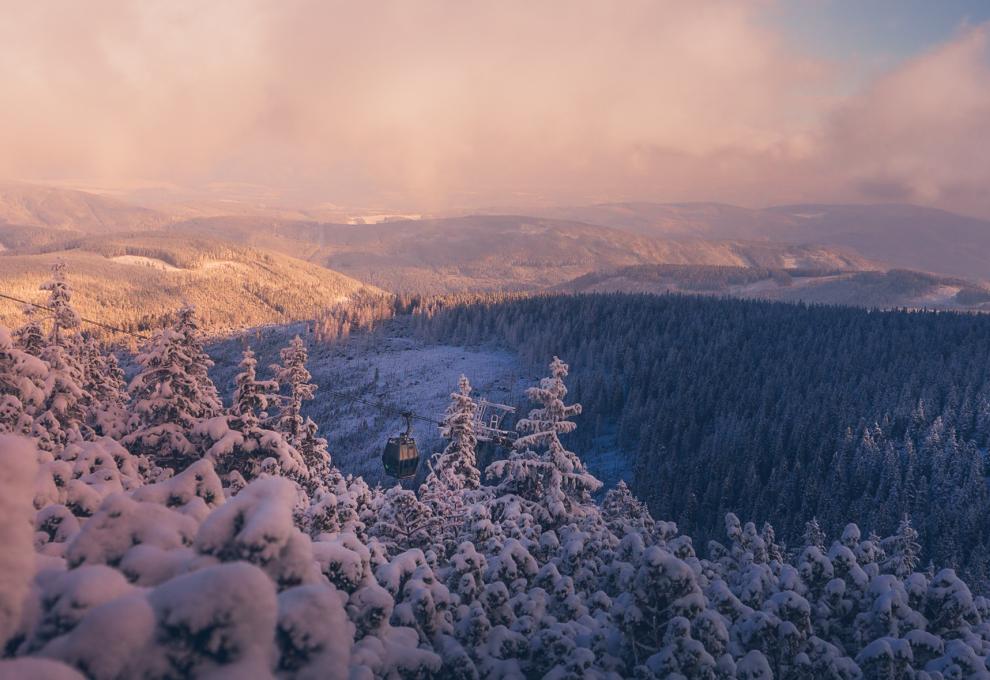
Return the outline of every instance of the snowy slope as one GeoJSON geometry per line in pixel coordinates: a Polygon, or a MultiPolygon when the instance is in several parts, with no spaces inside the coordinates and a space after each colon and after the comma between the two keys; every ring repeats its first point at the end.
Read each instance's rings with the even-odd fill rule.
{"type": "MultiPolygon", "coordinates": [[[[303,410],[319,424],[321,434],[328,439],[334,463],[346,474],[362,475],[371,483],[389,481],[382,474],[380,455],[387,438],[403,429],[403,420],[395,413],[409,409],[426,417],[439,420],[462,373],[469,377],[476,393],[490,400],[515,404],[523,399],[523,390],[534,382],[539,376],[526,374],[515,355],[503,350],[487,348],[466,348],[447,345],[426,345],[407,336],[400,321],[388,323],[374,335],[354,335],[347,341],[333,345],[317,345],[302,324],[265,328],[210,347],[209,352],[217,363],[211,374],[225,396],[230,394],[244,342],[248,342],[258,355],[260,370],[276,361],[279,348],[285,346],[297,332],[306,339],[310,350],[309,369],[319,387],[315,400],[303,410]],[[383,404],[382,410],[353,401],[354,397],[383,404]]],[[[442,446],[437,428],[425,422],[414,421],[414,431],[422,457],[442,446]]]]}

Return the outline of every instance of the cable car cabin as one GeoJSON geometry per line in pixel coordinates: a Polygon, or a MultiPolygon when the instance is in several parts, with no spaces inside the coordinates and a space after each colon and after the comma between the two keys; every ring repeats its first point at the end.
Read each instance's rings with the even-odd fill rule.
{"type": "Polygon", "coordinates": [[[400,480],[415,477],[419,462],[419,454],[417,446],[411,432],[411,414],[403,413],[407,426],[405,432],[390,438],[386,444],[382,456],[382,461],[385,472],[389,475],[400,480]]]}

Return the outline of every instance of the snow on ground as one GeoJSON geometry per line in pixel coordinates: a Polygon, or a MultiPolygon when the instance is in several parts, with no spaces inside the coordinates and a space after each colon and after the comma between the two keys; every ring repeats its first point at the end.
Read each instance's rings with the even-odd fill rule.
{"type": "Polygon", "coordinates": [[[181,271],[181,269],[159,259],[142,256],[130,255],[123,255],[110,258],[113,261],[122,264],[140,266],[146,266],[165,271],[181,271]]]}
{"type": "Polygon", "coordinates": [[[348,219],[348,224],[356,225],[367,224],[378,224],[391,221],[413,221],[421,219],[422,215],[417,213],[409,214],[393,214],[371,214],[354,216],[348,219]]]}
{"type": "MultiPolygon", "coordinates": [[[[429,419],[440,420],[462,373],[468,376],[474,388],[474,397],[518,407],[516,417],[530,407],[523,393],[543,375],[525,368],[513,352],[490,347],[465,347],[427,344],[411,337],[402,320],[387,323],[374,334],[357,334],[335,344],[318,344],[304,325],[270,326],[253,330],[238,338],[219,342],[208,349],[216,364],[211,374],[228,404],[241,353],[247,342],[258,355],[259,375],[270,376],[270,364],[278,361],[278,351],[298,333],[306,340],[310,355],[308,367],[319,390],[303,412],[317,421],[322,435],[328,439],[334,462],[346,474],[362,475],[370,483],[392,484],[393,480],[383,475],[380,456],[387,439],[405,429],[399,411],[410,410],[429,419]],[[382,404],[383,409],[357,402],[355,398],[382,404]]],[[[616,446],[614,433],[606,430],[582,456],[588,468],[610,488],[620,479],[632,480],[629,459],[616,446]]],[[[420,477],[426,473],[425,461],[429,454],[441,450],[444,444],[436,426],[415,419],[413,429],[422,458],[420,477]]],[[[579,417],[578,427],[592,426],[579,417]]]]}
{"type": "MultiPolygon", "coordinates": [[[[188,270],[174,266],[163,260],[144,256],[128,255],[123,255],[110,258],[113,261],[122,264],[140,266],[146,266],[168,272],[173,272],[188,271],[188,270]]],[[[229,260],[208,260],[199,267],[197,269],[206,271],[224,267],[233,268],[242,268],[246,266],[242,263],[229,260]]]]}
{"type": "Polygon", "coordinates": [[[918,298],[917,304],[921,305],[948,304],[954,302],[954,298],[961,290],[961,286],[949,285],[937,285],[934,289],[918,298]]]}
{"type": "Polygon", "coordinates": [[[226,267],[233,268],[246,268],[245,264],[229,260],[208,260],[198,268],[202,270],[209,270],[226,267]]]}
{"type": "MultiPolygon", "coordinates": [[[[380,456],[388,437],[404,430],[404,423],[398,412],[408,409],[429,419],[440,420],[461,373],[467,375],[475,389],[475,396],[515,405],[524,401],[523,391],[540,376],[526,374],[514,353],[494,348],[465,348],[446,345],[428,345],[409,337],[400,324],[390,323],[374,334],[360,334],[333,345],[317,345],[302,324],[264,328],[238,339],[221,342],[208,349],[217,364],[211,374],[223,393],[229,395],[245,341],[258,353],[259,373],[270,374],[267,367],[278,360],[278,352],[297,332],[306,340],[310,351],[309,369],[319,387],[316,398],[304,411],[319,424],[321,432],[329,441],[334,461],[345,474],[361,474],[371,483],[392,481],[383,477],[380,456]],[[382,409],[354,401],[354,397],[384,405],[382,409]]],[[[422,457],[441,448],[443,443],[436,426],[416,420],[413,429],[422,457]]]]}

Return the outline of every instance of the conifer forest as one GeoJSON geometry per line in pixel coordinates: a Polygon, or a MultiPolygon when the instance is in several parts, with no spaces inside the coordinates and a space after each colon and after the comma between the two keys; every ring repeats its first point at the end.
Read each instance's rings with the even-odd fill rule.
{"type": "Polygon", "coordinates": [[[266,369],[245,346],[231,395],[222,395],[210,377],[212,361],[194,308],[184,307],[132,355],[83,329],[64,264],[56,264],[43,288],[45,316],[28,309],[20,327],[0,330],[0,389],[2,544],[4,672],[12,677],[671,678],[989,678],[990,608],[986,585],[987,320],[979,316],[884,312],[673,296],[461,296],[396,300],[395,315],[408,318],[412,333],[440,342],[503,344],[529,362],[546,364],[508,440],[482,467],[470,377],[462,375],[438,424],[446,443],[409,482],[373,486],[339,468],[306,405],[322,397],[308,370],[308,344],[297,335],[266,369]],[[634,477],[606,488],[583,464],[580,451],[604,438],[632,460],[634,477]]]}

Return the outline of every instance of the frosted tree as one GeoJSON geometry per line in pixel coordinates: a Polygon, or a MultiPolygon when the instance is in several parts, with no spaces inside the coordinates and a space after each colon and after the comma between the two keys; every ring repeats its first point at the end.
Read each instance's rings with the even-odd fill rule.
{"type": "Polygon", "coordinates": [[[432,542],[433,538],[431,531],[434,526],[434,515],[430,506],[420,501],[413,492],[396,485],[377,497],[375,507],[375,522],[369,529],[369,534],[379,539],[387,548],[390,554],[396,555],[412,548],[426,549],[432,542]]]}
{"type": "Polygon", "coordinates": [[[14,337],[17,347],[34,356],[39,357],[47,343],[46,335],[43,328],[40,310],[32,305],[26,305],[23,310],[27,320],[23,325],[14,331],[14,337]]]}
{"type": "Polygon", "coordinates": [[[633,533],[639,534],[647,542],[652,542],[657,526],[647,507],[633,495],[624,480],[620,480],[615,487],[607,492],[602,503],[602,512],[603,518],[611,531],[620,538],[633,533]]]}
{"type": "Polygon", "coordinates": [[[71,305],[72,292],[67,280],[66,267],[64,261],[58,260],[53,265],[51,271],[51,279],[42,285],[41,289],[50,292],[46,305],[51,312],[52,328],[50,339],[53,344],[62,345],[64,331],[77,328],[80,324],[80,318],[71,305]]]}
{"type": "Polygon", "coordinates": [[[455,547],[455,539],[464,518],[465,505],[471,501],[465,495],[480,488],[480,472],[476,466],[476,451],[477,439],[474,432],[474,424],[477,405],[470,396],[471,386],[467,378],[462,375],[459,380],[458,390],[451,394],[451,402],[446,411],[440,433],[449,440],[444,450],[430,461],[430,471],[420,488],[420,499],[431,506],[436,516],[442,516],[445,520],[440,528],[447,540],[449,550],[455,547]]]}
{"type": "Polygon", "coordinates": [[[257,427],[260,423],[268,420],[268,409],[273,405],[279,403],[277,394],[279,387],[278,382],[274,380],[259,380],[256,373],[257,365],[257,360],[253,351],[248,348],[244,350],[240,364],[241,371],[235,378],[235,386],[231,413],[240,420],[245,428],[257,427]]]}
{"type": "Polygon", "coordinates": [[[815,547],[822,551],[825,549],[825,535],[816,517],[806,523],[803,536],[805,547],[815,547]]]}
{"type": "Polygon", "coordinates": [[[297,335],[288,346],[280,350],[281,365],[274,365],[275,377],[281,387],[287,389],[288,393],[277,416],[277,429],[283,433],[291,444],[297,445],[304,431],[305,422],[301,414],[303,402],[313,399],[317,388],[315,384],[310,383],[311,375],[307,369],[308,353],[304,341],[297,335]]]}
{"type": "Polygon", "coordinates": [[[189,439],[189,434],[198,423],[218,415],[222,407],[216,389],[207,373],[212,363],[204,351],[193,308],[187,307],[180,311],[176,324],[155,334],[147,346],[135,359],[141,369],[128,386],[132,400],[129,434],[121,440],[134,453],[152,455],[161,465],[182,468],[198,455],[189,439]]]}
{"type": "Polygon", "coordinates": [[[241,372],[236,375],[232,406],[228,413],[205,419],[193,426],[191,440],[204,456],[215,464],[219,472],[227,476],[228,482],[236,486],[243,480],[252,480],[263,473],[285,475],[301,483],[307,482],[310,476],[299,451],[289,443],[283,433],[267,428],[268,409],[279,402],[277,381],[257,378],[257,361],[253,352],[249,348],[244,350],[240,364],[241,372]]]}
{"type": "Polygon", "coordinates": [[[216,386],[207,373],[214,364],[204,349],[204,340],[199,321],[193,306],[187,305],[179,310],[174,328],[184,339],[184,344],[191,360],[186,371],[196,380],[208,411],[216,412],[223,409],[216,386]]]}
{"type": "Polygon", "coordinates": [[[913,527],[909,517],[905,514],[899,522],[897,533],[883,541],[883,548],[888,556],[883,565],[883,570],[902,578],[909,576],[915,569],[920,561],[921,547],[918,543],[918,533],[913,527]]]}
{"type": "Polygon", "coordinates": [[[477,467],[476,456],[477,438],[474,431],[474,427],[477,405],[471,397],[471,385],[466,376],[461,375],[458,384],[458,390],[450,394],[451,402],[445,413],[441,433],[449,442],[445,449],[433,464],[432,473],[437,481],[454,489],[477,490],[480,486],[480,472],[477,467]]]}
{"type": "Polygon", "coordinates": [[[580,516],[582,507],[590,502],[591,494],[601,488],[601,482],[589,473],[577,455],[565,449],[559,437],[574,430],[577,424],[567,419],[581,413],[581,404],[564,405],[567,389],[563,381],[568,373],[568,366],[555,356],[550,365],[550,376],[542,379],[538,386],[527,389],[527,396],[540,406],[529,412],[528,417],[517,422],[517,428],[522,434],[515,442],[513,452],[508,459],[498,461],[489,466],[486,472],[499,482],[495,493],[501,497],[508,495],[522,498],[527,507],[535,512],[541,522],[552,525],[580,516]]]}
{"type": "Polygon", "coordinates": [[[126,430],[126,410],[128,399],[125,376],[114,354],[110,351],[105,354],[99,342],[91,337],[84,340],[80,348],[80,361],[82,372],[82,387],[89,396],[87,410],[86,423],[99,435],[122,436],[126,430]]]}
{"type": "MultiPolygon", "coordinates": [[[[41,358],[48,366],[48,375],[45,388],[46,398],[43,410],[35,417],[34,433],[39,439],[39,446],[45,450],[58,451],[68,443],[82,440],[90,396],[83,387],[84,379],[83,370],[76,356],[62,345],[54,343],[55,334],[52,335],[53,342],[43,350],[41,358]]],[[[61,341],[66,342],[68,337],[62,332],[61,341]]]]}
{"type": "Polygon", "coordinates": [[[29,434],[32,430],[34,415],[45,403],[45,388],[49,368],[38,358],[16,347],[7,329],[0,325],[0,433],[29,434]]]}
{"type": "Polygon", "coordinates": [[[43,337],[39,336],[40,326],[35,326],[38,320],[30,319],[21,339],[48,365],[45,387],[45,402],[34,416],[33,432],[41,449],[54,452],[61,450],[69,442],[82,440],[85,427],[85,411],[89,396],[83,386],[83,371],[78,359],[79,337],[73,332],[81,323],[71,304],[71,290],[68,283],[64,263],[58,260],[53,266],[50,280],[41,285],[41,289],[49,292],[46,302],[52,324],[51,332],[43,337]]]}
{"type": "Polygon", "coordinates": [[[319,436],[317,424],[310,418],[306,417],[303,423],[302,432],[296,447],[300,454],[309,472],[309,480],[308,489],[311,495],[316,495],[321,492],[336,489],[343,480],[342,476],[337,468],[333,466],[326,439],[319,436]]]}
{"type": "Polygon", "coordinates": [[[308,360],[308,352],[302,339],[297,334],[288,346],[280,350],[281,365],[272,365],[277,384],[282,388],[286,388],[289,393],[280,398],[280,409],[274,420],[274,426],[301,455],[309,472],[307,485],[310,493],[316,495],[336,485],[340,480],[340,474],[332,465],[326,439],[319,436],[316,423],[301,413],[304,402],[314,398],[317,385],[310,382],[312,376],[306,367],[308,360]]]}

